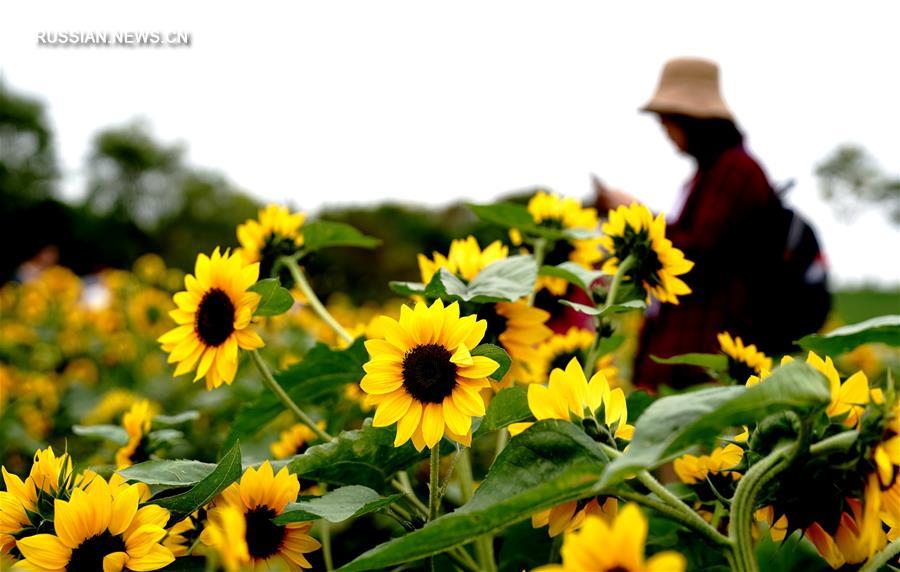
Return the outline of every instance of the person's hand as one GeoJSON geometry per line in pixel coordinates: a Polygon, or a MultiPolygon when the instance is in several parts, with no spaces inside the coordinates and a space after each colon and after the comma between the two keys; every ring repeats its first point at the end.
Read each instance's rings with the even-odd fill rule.
{"type": "Polygon", "coordinates": [[[592,173],[591,178],[592,186],[594,194],[594,207],[602,214],[611,209],[632,203],[635,199],[626,192],[606,186],[596,175],[592,173]]]}

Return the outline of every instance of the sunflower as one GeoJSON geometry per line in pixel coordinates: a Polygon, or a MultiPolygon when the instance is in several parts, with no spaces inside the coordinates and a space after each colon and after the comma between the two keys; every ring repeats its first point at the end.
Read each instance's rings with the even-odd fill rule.
{"type": "MultiPolygon", "coordinates": [[[[552,419],[567,420],[593,418],[595,431],[604,436],[630,440],[635,428],[627,423],[627,407],[624,393],[621,388],[611,389],[604,375],[599,372],[594,374],[589,383],[577,358],[572,358],[564,370],[558,368],[551,371],[548,386],[536,384],[529,385],[527,398],[530,410],[537,420],[552,419]],[[602,411],[602,418],[596,417],[602,411]]],[[[532,425],[531,421],[509,425],[509,430],[512,435],[517,435],[532,425]]]]}
{"type": "Polygon", "coordinates": [[[36,489],[30,476],[23,480],[17,476],[8,472],[5,467],[2,467],[2,475],[6,490],[0,491],[0,553],[8,553],[16,544],[16,536],[20,531],[34,527],[28,513],[37,513],[37,494],[36,489]]]}
{"type": "Polygon", "coordinates": [[[216,247],[211,258],[201,253],[196,261],[195,275],[186,275],[185,281],[186,290],[175,294],[174,300],[178,308],[169,313],[179,325],[158,339],[164,351],[169,352],[168,363],[179,362],[174,374],[178,376],[196,369],[195,382],[205,376],[207,389],[218,387],[224,382],[230,385],[234,380],[238,363],[238,348],[249,350],[260,348],[265,344],[251,327],[252,316],[260,301],[260,294],[246,290],[256,282],[259,274],[259,263],[245,265],[238,254],[221,254],[216,247]]]}
{"type": "Polygon", "coordinates": [[[459,317],[459,306],[456,302],[445,308],[441,300],[437,300],[430,307],[418,302],[413,309],[402,306],[399,321],[385,316],[380,318],[384,332],[384,339],[369,339],[365,344],[371,358],[364,366],[366,373],[359,385],[368,394],[367,403],[377,405],[373,426],[382,427],[398,424],[394,444],[399,447],[411,439],[418,450],[436,445],[445,433],[452,439],[465,445],[471,444],[471,417],[485,415],[485,406],[480,390],[491,386],[488,378],[500,365],[485,356],[472,356],[470,350],[480,343],[487,329],[487,322],[472,316],[459,317]]]}
{"type": "Polygon", "coordinates": [[[760,376],[763,372],[772,370],[772,359],[758,350],[754,344],[745,346],[740,336],[733,337],[727,332],[722,332],[717,335],[721,350],[728,358],[728,375],[737,382],[744,382],[752,375],[760,376]]]}
{"type": "MultiPolygon", "coordinates": [[[[497,340],[504,348],[513,360],[512,365],[504,379],[525,381],[528,376],[524,363],[533,353],[537,345],[552,335],[552,331],[545,325],[550,316],[548,312],[532,306],[521,300],[514,302],[505,302],[481,305],[477,314],[477,318],[486,320],[488,325],[486,335],[487,340],[497,340]]],[[[453,241],[447,256],[434,252],[432,261],[420,253],[418,260],[422,282],[427,284],[440,268],[444,268],[463,280],[472,281],[480,271],[492,263],[507,257],[508,248],[498,241],[492,243],[482,251],[473,235],[466,239],[453,241]]]]}
{"type": "MultiPolygon", "coordinates": [[[[527,361],[527,366],[531,376],[529,381],[543,383],[547,380],[550,370],[557,368],[563,369],[573,357],[577,357],[580,362],[584,360],[586,352],[592,345],[596,336],[594,332],[573,326],[564,334],[553,334],[536,348],[530,355],[527,361]]],[[[595,366],[595,371],[602,372],[610,383],[619,371],[612,362],[612,356],[608,354],[599,359],[595,366]]]]}
{"type": "Polygon", "coordinates": [[[867,560],[886,545],[887,537],[883,530],[878,514],[878,497],[877,482],[871,478],[863,503],[856,499],[846,499],[851,512],[842,512],[837,529],[832,536],[822,526],[815,522],[807,528],[804,534],[813,544],[819,553],[834,570],[838,569],[847,564],[859,564],[867,560]]]}
{"type": "MultiPolygon", "coordinates": [[[[292,256],[303,245],[304,239],[301,229],[305,219],[304,213],[291,213],[287,208],[277,205],[269,205],[259,211],[258,220],[250,219],[237,227],[237,237],[241,247],[239,251],[247,263],[260,263],[260,275],[264,278],[271,277],[277,259],[281,256],[292,256]]],[[[292,280],[281,282],[289,288],[292,280]]]]}
{"type": "Polygon", "coordinates": [[[666,222],[662,212],[654,218],[646,206],[635,203],[628,207],[622,206],[609,212],[609,219],[602,227],[601,245],[609,252],[609,258],[603,263],[602,271],[612,274],[616,272],[619,264],[629,256],[634,256],[634,264],[627,274],[635,283],[640,284],[652,295],[660,301],[678,304],[678,296],[689,294],[691,290],[678,276],[690,271],[694,263],[686,259],[682,251],[674,247],[671,241],[665,238],[666,222]]]}
{"type": "Polygon", "coordinates": [[[54,534],[39,534],[21,539],[17,543],[28,568],[41,571],[60,570],[101,570],[105,572],[125,570],[159,570],[174,561],[174,555],[160,543],[166,534],[165,525],[169,517],[169,511],[156,505],[146,505],[139,508],[141,489],[138,485],[126,485],[113,488],[101,477],[94,475],[84,488],[74,488],[69,501],[56,499],[54,509],[54,534]]]}
{"type": "Polygon", "coordinates": [[[176,558],[191,555],[197,555],[198,551],[196,547],[192,552],[189,548],[194,545],[201,532],[201,523],[203,518],[205,518],[205,510],[201,509],[200,511],[196,511],[168,528],[163,545],[171,551],[176,558]],[[201,511],[204,515],[201,517],[201,511]]]}
{"type": "Polygon", "coordinates": [[[548,532],[551,537],[555,537],[565,532],[577,529],[581,526],[587,517],[592,515],[605,517],[607,520],[611,520],[616,516],[618,503],[614,497],[606,497],[602,500],[599,496],[593,498],[570,501],[532,515],[532,528],[539,528],[549,526],[548,532]]]}
{"type": "Polygon", "coordinates": [[[215,505],[208,513],[209,523],[201,536],[202,541],[230,559],[246,564],[245,568],[258,570],[285,569],[294,571],[312,567],[304,555],[320,548],[320,543],[308,535],[313,522],[294,522],[283,525],[275,524],[272,519],[283,513],[288,503],[295,501],[301,488],[297,475],[290,474],[285,466],[276,475],[267,460],[258,469],[248,468],[238,483],[231,484],[220,496],[215,505]],[[244,530],[243,537],[247,558],[243,558],[244,551],[240,548],[241,526],[244,530]]]}
{"type": "MultiPolygon", "coordinates": [[[[587,235],[596,231],[598,224],[597,211],[592,208],[583,208],[577,199],[539,191],[530,200],[527,207],[535,223],[542,227],[554,230],[570,230],[581,231],[587,235]]],[[[587,269],[592,269],[602,256],[599,247],[601,243],[600,236],[592,238],[556,240],[552,249],[545,254],[544,264],[555,265],[568,261],[574,262],[587,269]]],[[[552,295],[559,296],[565,294],[568,284],[563,278],[544,276],[538,278],[537,289],[546,288],[552,295]]],[[[517,232],[513,237],[522,236],[517,232]]]]}
{"type": "Polygon", "coordinates": [[[433,276],[440,268],[444,268],[466,281],[471,281],[486,267],[494,262],[504,259],[508,256],[508,247],[496,240],[482,251],[475,237],[470,235],[465,239],[457,239],[452,241],[447,256],[437,252],[433,252],[433,260],[422,254],[418,254],[418,262],[422,282],[428,284],[433,276]]]}
{"type": "MultiPolygon", "coordinates": [[[[273,443],[270,448],[273,455],[276,459],[283,459],[304,453],[309,447],[311,442],[317,440],[318,438],[314,431],[306,425],[302,423],[297,423],[280,434],[279,440],[273,443]]],[[[317,423],[322,430],[326,425],[322,422],[317,423]]]]}
{"type": "Polygon", "coordinates": [[[147,436],[150,430],[153,415],[150,408],[149,400],[142,400],[132,405],[130,409],[123,417],[122,424],[128,435],[129,439],[127,443],[116,452],[116,461],[117,469],[121,469],[144,461],[149,460],[148,441],[147,436]]]}
{"type": "Polygon", "coordinates": [[[683,572],[686,568],[686,560],[682,555],[672,551],[666,551],[658,553],[648,559],[644,558],[644,547],[648,530],[648,522],[636,504],[628,503],[616,516],[612,523],[608,524],[601,516],[588,516],[579,530],[569,532],[565,535],[561,551],[562,563],[544,566],[536,569],[540,572],[643,572],[683,572]]]}
{"type": "Polygon", "coordinates": [[[723,447],[718,447],[714,449],[707,455],[698,456],[687,454],[674,460],[673,469],[680,480],[684,483],[690,485],[705,481],[710,474],[729,473],[735,478],[739,474],[730,470],[735,467],[742,461],[744,452],[743,448],[733,443],[729,443],[723,447]]]}
{"type": "Polygon", "coordinates": [[[200,537],[201,541],[215,550],[221,559],[223,567],[226,572],[235,572],[247,568],[251,560],[247,539],[247,525],[244,512],[235,506],[225,505],[210,511],[207,523],[200,537]]]}
{"type": "Polygon", "coordinates": [[[154,336],[158,336],[165,332],[167,324],[166,316],[174,307],[170,296],[161,290],[149,287],[141,290],[133,297],[127,306],[128,316],[133,327],[140,333],[154,336]]]}
{"type": "Polygon", "coordinates": [[[71,485],[72,473],[72,461],[67,452],[57,457],[51,446],[45,449],[36,451],[30,472],[29,477],[36,488],[46,493],[53,495],[71,485]]]}
{"type": "MultiPolygon", "coordinates": [[[[867,378],[862,371],[858,371],[842,382],[839,374],[831,358],[826,356],[824,360],[814,352],[810,351],[805,362],[824,375],[828,380],[831,396],[831,401],[826,411],[829,417],[842,417],[844,425],[848,427],[856,427],[859,423],[863,411],[872,398],[867,378]]],[[[781,365],[794,361],[790,356],[783,356],[781,365]]]]}

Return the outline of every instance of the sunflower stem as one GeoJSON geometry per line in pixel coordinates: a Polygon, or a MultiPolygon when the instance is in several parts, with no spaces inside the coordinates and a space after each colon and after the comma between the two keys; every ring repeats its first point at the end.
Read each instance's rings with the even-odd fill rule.
{"type": "Polygon", "coordinates": [[[258,351],[254,349],[249,352],[254,363],[259,371],[264,382],[285,406],[290,410],[321,439],[326,442],[330,441],[334,438],[322,429],[296,404],[275,379],[268,366],[262,358],[258,351]]]}
{"type": "Polygon", "coordinates": [[[326,520],[321,520],[321,541],[323,557],[326,569],[329,572],[333,571],[334,567],[333,562],[331,540],[331,530],[330,523],[326,520]]]}
{"type": "Polygon", "coordinates": [[[317,297],[299,266],[294,258],[284,256],[279,258],[279,262],[287,267],[298,287],[306,298],[309,305],[318,316],[344,341],[348,344],[352,343],[354,339],[337,321],[328,311],[317,297]]]}
{"type": "MultiPolygon", "coordinates": [[[[546,238],[536,238],[533,244],[533,257],[535,260],[539,272],[544,260],[547,243],[546,238]]],[[[533,288],[527,299],[527,305],[532,306],[537,293],[536,289],[533,288]]]]}
{"type": "MultiPolygon", "coordinates": [[[[469,449],[464,449],[460,454],[457,464],[457,473],[460,483],[461,495],[464,505],[471,501],[474,493],[474,480],[469,449]]],[[[495,563],[493,549],[493,536],[488,534],[476,538],[475,543],[475,548],[479,566],[478,569],[487,572],[492,572],[495,568],[495,563]]]]}
{"type": "MultiPolygon", "coordinates": [[[[635,263],[635,259],[633,255],[628,255],[619,265],[612,279],[604,304],[600,308],[601,314],[614,304],[618,290],[625,275],[632,267],[635,263]]],[[[601,356],[599,354],[601,348],[601,344],[604,338],[602,334],[604,323],[604,317],[597,317],[596,322],[597,334],[591,347],[588,351],[584,368],[586,378],[590,379],[594,372],[597,362],[601,356]]]]}
{"type": "Polygon", "coordinates": [[[436,445],[430,449],[429,494],[428,519],[429,522],[437,518],[440,501],[440,455],[439,444],[436,445]]]}
{"type": "Polygon", "coordinates": [[[895,542],[888,543],[883,550],[879,552],[873,557],[869,561],[864,567],[860,569],[860,572],[875,572],[882,569],[884,567],[894,558],[900,553],[900,541],[893,541],[895,542]]]}

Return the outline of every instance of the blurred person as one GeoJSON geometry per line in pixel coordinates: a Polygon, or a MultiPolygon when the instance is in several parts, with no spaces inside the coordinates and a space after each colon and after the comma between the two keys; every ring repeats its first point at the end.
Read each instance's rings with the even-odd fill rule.
{"type": "MultiPolygon", "coordinates": [[[[700,368],[656,364],[650,356],[668,357],[691,352],[718,353],[717,333],[728,331],[769,352],[789,351],[797,328],[786,324],[792,320],[790,307],[776,310],[773,304],[783,279],[785,213],[794,213],[783,208],[762,167],[744,146],[744,137],[720,92],[718,67],[714,62],[696,58],[677,58],[666,63],[654,96],[640,110],[655,114],[676,149],[694,159],[697,169],[680,193],[673,209],[668,212],[667,237],[696,265],[684,278],[693,291],[677,304],[655,304],[649,311],[640,335],[633,376],[634,385],[652,390],[664,384],[679,388],[709,380],[700,368]]],[[[630,195],[605,187],[594,177],[595,203],[601,211],[634,201],[630,195]]]]}

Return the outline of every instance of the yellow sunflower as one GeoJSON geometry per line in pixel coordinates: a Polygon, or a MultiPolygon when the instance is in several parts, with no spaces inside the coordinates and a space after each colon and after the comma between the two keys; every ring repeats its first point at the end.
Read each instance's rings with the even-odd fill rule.
{"type": "Polygon", "coordinates": [[[635,262],[627,274],[635,282],[642,285],[649,293],[660,301],[678,304],[678,296],[689,294],[692,290],[678,277],[690,271],[694,263],[686,259],[682,251],[672,245],[671,241],[665,238],[666,224],[664,214],[660,213],[655,219],[647,207],[633,202],[629,207],[622,206],[609,212],[609,219],[602,227],[601,244],[609,254],[609,258],[604,262],[602,270],[613,275],[623,260],[630,255],[634,257],[635,262]]]}
{"type": "MultiPolygon", "coordinates": [[[[592,345],[595,339],[595,333],[578,327],[572,327],[564,334],[553,334],[536,348],[528,357],[527,364],[531,382],[544,383],[548,378],[550,371],[555,368],[564,369],[572,358],[576,357],[583,362],[585,353],[592,345]]],[[[595,371],[602,372],[611,384],[618,371],[612,361],[612,356],[608,354],[599,359],[595,366],[595,371]]]]}
{"type": "Polygon", "coordinates": [[[733,338],[728,332],[723,332],[717,335],[721,350],[728,358],[728,372],[732,379],[738,382],[745,382],[752,374],[757,376],[772,369],[772,359],[768,357],[753,344],[745,346],[742,339],[738,336],[733,338]]]}
{"type": "Polygon", "coordinates": [[[267,460],[258,469],[248,468],[238,483],[231,484],[218,498],[215,507],[208,512],[209,524],[201,536],[201,540],[219,552],[243,564],[242,569],[269,570],[274,569],[295,571],[312,567],[304,555],[320,548],[320,543],[308,535],[313,522],[294,522],[283,525],[275,524],[272,519],[283,513],[286,506],[297,499],[300,487],[297,475],[290,474],[285,466],[276,475],[267,460]],[[240,547],[240,531],[242,524],[244,529],[243,540],[246,547],[246,559],[242,559],[244,551],[240,547]],[[243,518],[238,518],[228,507],[235,509],[243,518]]]}
{"type": "Polygon", "coordinates": [[[683,572],[686,568],[686,560],[682,555],[672,551],[660,552],[645,560],[644,550],[648,529],[648,522],[636,504],[628,503],[616,516],[610,525],[601,517],[592,515],[586,518],[582,527],[565,535],[561,551],[562,563],[539,567],[536,572],[683,572]]]}
{"type": "MultiPolygon", "coordinates": [[[[280,434],[279,440],[273,443],[270,448],[273,455],[276,459],[284,459],[304,453],[309,446],[311,442],[316,441],[318,437],[313,430],[303,423],[297,423],[280,434]]],[[[325,429],[325,423],[320,421],[318,424],[321,429],[325,429]]]]}
{"type": "MultiPolygon", "coordinates": [[[[537,420],[554,419],[566,420],[585,419],[587,415],[593,416],[598,425],[598,431],[601,425],[616,438],[630,440],[635,428],[627,423],[627,407],[624,393],[621,388],[611,389],[604,375],[599,372],[594,374],[589,383],[577,358],[572,358],[564,370],[558,368],[551,371],[548,385],[531,384],[528,388],[528,402],[530,410],[537,420]],[[595,417],[602,407],[603,418],[595,417]]],[[[511,435],[517,435],[532,425],[531,421],[509,425],[509,430],[511,435]]]]}
{"type": "Polygon", "coordinates": [[[877,501],[873,501],[878,497],[877,482],[873,479],[867,489],[863,503],[856,499],[847,499],[851,512],[842,512],[838,527],[833,536],[827,532],[816,521],[803,533],[813,544],[819,553],[834,570],[838,569],[847,564],[859,564],[867,560],[887,544],[887,536],[883,530],[878,514],[877,501]]]}
{"type": "Polygon", "coordinates": [[[186,290],[175,294],[174,300],[178,308],[169,313],[179,325],[159,338],[163,350],[169,353],[168,363],[179,362],[174,374],[178,376],[196,369],[195,382],[205,376],[207,389],[218,387],[224,382],[230,385],[234,380],[238,363],[238,349],[252,350],[262,347],[264,343],[251,327],[252,316],[260,301],[260,295],[246,290],[256,282],[259,274],[259,263],[245,265],[238,254],[221,254],[217,247],[210,258],[200,253],[195,266],[195,275],[186,275],[185,281],[186,290]]]}
{"type": "Polygon", "coordinates": [[[244,512],[235,506],[224,505],[209,512],[207,523],[200,537],[202,542],[213,549],[221,560],[222,566],[226,572],[237,572],[249,567],[251,560],[247,539],[247,525],[244,512]]]}
{"type": "Polygon", "coordinates": [[[52,495],[56,494],[60,489],[64,489],[71,485],[72,473],[72,461],[67,452],[57,457],[51,446],[46,449],[39,450],[35,453],[29,477],[36,488],[52,495]]]}
{"type": "Polygon", "coordinates": [[[237,227],[237,237],[241,247],[239,251],[247,263],[260,263],[260,275],[264,278],[271,277],[276,260],[281,256],[294,255],[303,244],[304,240],[301,229],[306,216],[302,213],[291,213],[287,208],[277,205],[269,205],[259,211],[258,220],[250,219],[237,227]]]}
{"type": "MultiPolygon", "coordinates": [[[[858,425],[861,416],[866,406],[872,398],[867,378],[863,372],[859,371],[855,373],[842,382],[839,374],[831,358],[826,356],[824,360],[812,351],[808,353],[806,362],[825,376],[828,380],[831,396],[831,401],[826,411],[829,417],[838,417],[845,416],[843,422],[846,427],[854,427],[858,425]]],[[[782,365],[794,361],[790,356],[784,356],[781,361],[782,365]]]]}
{"type": "Polygon", "coordinates": [[[2,466],[2,475],[6,490],[0,491],[0,553],[7,553],[16,545],[15,534],[34,525],[27,513],[37,513],[37,494],[36,489],[30,476],[23,480],[16,475],[7,472],[6,468],[2,466]]]}
{"type": "Polygon", "coordinates": [[[676,459],[673,464],[674,471],[682,482],[689,485],[704,481],[709,474],[729,473],[736,477],[738,474],[730,470],[741,462],[744,452],[743,448],[733,443],[729,443],[723,447],[714,448],[708,455],[701,455],[697,456],[689,454],[684,455],[676,459]]]}
{"type": "Polygon", "coordinates": [[[549,527],[548,532],[551,537],[579,528],[588,516],[601,516],[609,521],[613,520],[617,512],[618,502],[614,497],[607,497],[601,501],[600,497],[587,498],[561,504],[544,511],[532,515],[532,524],[533,528],[549,527]]]}
{"type": "Polygon", "coordinates": [[[364,366],[366,373],[359,386],[368,394],[367,403],[377,405],[373,426],[382,427],[398,424],[394,445],[399,447],[411,439],[418,450],[435,447],[445,433],[452,439],[465,445],[471,444],[471,417],[485,415],[485,406],[480,390],[491,386],[488,378],[500,365],[484,356],[472,356],[469,350],[481,343],[488,323],[473,316],[460,317],[458,302],[446,307],[439,299],[429,307],[422,303],[416,304],[414,309],[402,306],[399,321],[385,316],[381,317],[385,339],[369,339],[365,344],[371,358],[364,366]]]}
{"type": "Polygon", "coordinates": [[[142,400],[132,405],[130,409],[123,417],[122,424],[129,437],[128,443],[119,449],[116,453],[116,461],[117,469],[121,469],[150,459],[148,450],[147,435],[150,431],[153,414],[148,400],[142,400]]]}
{"type": "Polygon", "coordinates": [[[72,570],[102,570],[106,572],[117,572],[126,569],[138,571],[159,570],[174,561],[173,553],[159,542],[166,536],[165,525],[169,517],[169,511],[156,505],[146,505],[140,508],[141,488],[137,485],[124,485],[114,489],[101,477],[95,475],[84,488],[74,488],[69,501],[56,499],[54,506],[54,534],[39,534],[21,539],[16,543],[29,569],[43,571],[72,570]]]}
{"type": "MultiPolygon", "coordinates": [[[[198,513],[196,510],[193,514],[181,520],[169,527],[163,545],[171,551],[176,558],[189,555],[190,548],[198,538],[200,533],[200,523],[198,513]]],[[[196,546],[190,555],[198,555],[200,551],[196,546]]]]}
{"type": "MultiPolygon", "coordinates": [[[[598,225],[597,211],[592,208],[583,208],[577,199],[539,191],[530,200],[527,207],[534,221],[540,226],[555,230],[581,230],[586,234],[595,232],[598,225]]],[[[554,248],[545,254],[544,263],[550,265],[557,265],[570,260],[590,270],[602,257],[600,249],[601,241],[600,236],[581,239],[559,240],[555,241],[554,248]]],[[[565,293],[568,283],[563,278],[544,276],[538,278],[537,289],[546,288],[552,295],[559,296],[565,293]]]]}
{"type": "Polygon", "coordinates": [[[164,333],[168,324],[166,317],[174,307],[170,296],[161,290],[151,287],[147,287],[135,294],[127,306],[128,315],[132,326],[140,333],[150,336],[158,336],[164,333]]]}
{"type": "Polygon", "coordinates": [[[447,256],[437,252],[433,252],[433,260],[422,254],[418,254],[418,262],[422,282],[428,284],[433,276],[441,267],[467,281],[470,281],[476,277],[480,271],[494,262],[504,259],[508,256],[508,247],[497,241],[492,243],[482,251],[475,237],[470,235],[465,239],[452,240],[447,256]]]}
{"type": "MultiPolygon", "coordinates": [[[[553,332],[545,325],[550,316],[548,312],[532,306],[521,300],[514,302],[504,302],[482,305],[476,317],[486,320],[488,324],[486,335],[488,340],[496,339],[504,348],[514,361],[503,380],[526,381],[528,376],[524,361],[531,357],[537,345],[551,336],[553,332]]],[[[447,256],[434,252],[432,261],[420,253],[418,259],[422,282],[427,284],[440,268],[444,268],[463,280],[470,281],[476,277],[480,271],[492,263],[507,257],[508,248],[497,240],[482,251],[474,237],[470,235],[467,239],[453,241],[447,256]]]]}

